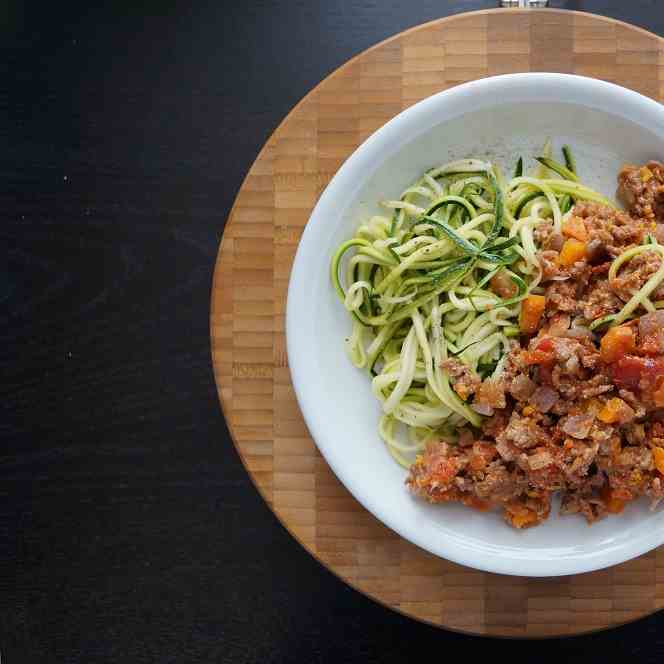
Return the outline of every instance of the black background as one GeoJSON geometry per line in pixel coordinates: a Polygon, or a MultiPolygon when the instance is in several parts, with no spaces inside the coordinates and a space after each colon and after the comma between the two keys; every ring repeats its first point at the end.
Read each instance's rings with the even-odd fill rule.
{"type": "MultiPolygon", "coordinates": [[[[232,446],[219,407],[211,369],[208,328],[212,272],[224,222],[243,177],[262,144],[293,105],[320,80],[353,55],[402,29],[451,13],[494,6],[493,1],[305,0],[295,2],[108,3],[102,10],[84,2],[0,2],[0,313],[0,409],[0,650],[3,662],[380,662],[405,661],[422,646],[427,660],[443,660],[462,647],[465,661],[480,655],[543,662],[633,661],[648,664],[664,660],[664,613],[594,636],[538,642],[500,641],[459,635],[415,623],[350,590],[291,539],[254,490],[232,446]]],[[[657,0],[553,2],[552,5],[612,15],[664,34],[664,7],[657,0]]]]}

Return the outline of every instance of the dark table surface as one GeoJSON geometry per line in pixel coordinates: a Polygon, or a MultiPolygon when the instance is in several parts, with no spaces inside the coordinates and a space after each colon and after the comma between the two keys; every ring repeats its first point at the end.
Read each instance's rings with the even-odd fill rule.
{"type": "MultiPolygon", "coordinates": [[[[0,650],[3,664],[38,662],[401,662],[420,644],[436,660],[461,646],[468,655],[518,655],[528,661],[613,661],[614,656],[647,664],[664,661],[664,613],[594,636],[537,643],[473,638],[422,625],[389,611],[345,586],[292,540],[254,490],[234,450],[218,404],[210,360],[208,325],[212,270],[225,219],[243,177],[264,141],[291,107],[324,76],[371,44],[413,25],[452,13],[495,6],[493,2],[428,0],[166,3],[110,3],[102,10],[83,2],[40,3],[0,2],[0,235],[2,239],[0,451],[0,650]]],[[[664,6],[655,0],[552,2],[619,18],[664,34],[664,6]]]]}

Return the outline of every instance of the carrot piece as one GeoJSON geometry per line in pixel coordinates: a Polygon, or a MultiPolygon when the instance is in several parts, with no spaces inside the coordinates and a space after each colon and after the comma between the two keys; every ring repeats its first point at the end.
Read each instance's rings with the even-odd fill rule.
{"type": "Polygon", "coordinates": [[[658,447],[654,447],[652,450],[655,466],[660,473],[664,476],[664,448],[658,447]]]}
{"type": "Polygon", "coordinates": [[[605,423],[611,424],[616,423],[623,423],[630,420],[634,416],[634,412],[625,401],[619,398],[610,398],[597,415],[598,419],[605,423]]]}
{"type": "Polygon", "coordinates": [[[558,260],[561,266],[570,267],[575,263],[582,260],[586,257],[586,244],[574,238],[568,238],[565,242],[560,252],[558,260]]]}
{"type": "Polygon", "coordinates": [[[562,231],[563,235],[573,238],[581,242],[586,242],[588,239],[588,233],[582,218],[573,216],[571,216],[565,220],[562,225],[562,231]]]}
{"type": "Polygon", "coordinates": [[[542,315],[545,307],[545,297],[541,295],[528,295],[523,301],[521,307],[521,311],[519,319],[519,325],[522,333],[527,334],[534,334],[537,330],[542,315]]]}
{"type": "Polygon", "coordinates": [[[619,327],[610,328],[602,338],[600,344],[600,355],[603,362],[608,363],[616,362],[626,355],[635,351],[636,347],[634,334],[631,328],[626,326],[617,326],[619,327]]]}
{"type": "Polygon", "coordinates": [[[608,512],[612,514],[620,514],[624,509],[626,501],[615,496],[614,490],[607,484],[600,490],[600,496],[604,502],[608,512]]]}

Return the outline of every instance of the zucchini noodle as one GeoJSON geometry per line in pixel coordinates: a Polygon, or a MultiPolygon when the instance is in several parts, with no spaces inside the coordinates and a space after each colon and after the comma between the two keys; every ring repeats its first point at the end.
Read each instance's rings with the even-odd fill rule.
{"type": "MultiPolygon", "coordinates": [[[[547,142],[536,167],[524,176],[522,159],[518,160],[513,178],[506,180],[495,164],[476,158],[457,160],[428,170],[396,199],[381,202],[391,216],[374,216],[359,227],[354,238],[342,243],[332,258],[330,272],[333,286],[352,319],[352,330],[344,345],[353,364],[370,372],[373,392],[382,407],[378,430],[392,457],[407,468],[431,439],[455,440],[459,426],[480,427],[484,418],[455,392],[444,362],[453,358],[484,380],[501,376],[508,352],[518,344],[520,304],[542,281],[536,236],[537,227],[548,224],[556,233],[575,201],[585,200],[614,205],[600,194],[579,183],[571,156],[565,155],[566,167],[551,159],[551,144],[547,142]]],[[[648,297],[664,279],[664,260],[660,269],[617,315],[623,319],[645,302],[654,308],[648,297]]],[[[664,247],[650,245],[642,250],[656,250],[664,258],[664,247]]],[[[612,266],[615,274],[622,263],[612,266]]]]}
{"type": "Polygon", "coordinates": [[[655,311],[656,307],[650,300],[650,296],[664,281],[664,247],[654,242],[629,249],[618,256],[612,264],[609,270],[609,280],[614,279],[622,266],[636,256],[646,252],[653,252],[659,254],[661,261],[660,267],[648,280],[628,301],[621,310],[611,321],[613,325],[621,325],[640,305],[649,312],[655,311]]]}

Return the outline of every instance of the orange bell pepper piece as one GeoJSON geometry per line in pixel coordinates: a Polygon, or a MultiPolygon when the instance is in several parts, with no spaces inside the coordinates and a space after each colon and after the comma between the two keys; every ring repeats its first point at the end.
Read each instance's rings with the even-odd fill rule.
{"type": "Polygon", "coordinates": [[[523,334],[534,334],[537,330],[540,321],[545,308],[545,297],[541,295],[529,295],[523,301],[521,305],[521,312],[519,318],[519,326],[523,334]]]}
{"type": "Polygon", "coordinates": [[[619,398],[610,398],[596,416],[597,418],[603,422],[609,424],[628,421],[634,416],[634,411],[627,405],[625,401],[619,398]]]}
{"type": "Polygon", "coordinates": [[[581,242],[586,242],[588,239],[588,233],[582,218],[573,216],[571,216],[565,220],[562,225],[562,231],[563,235],[573,238],[581,242]]]}
{"type": "Polygon", "coordinates": [[[575,263],[584,259],[587,251],[585,243],[573,238],[568,238],[565,242],[560,252],[558,260],[559,264],[565,267],[570,267],[575,263]]]}
{"type": "Polygon", "coordinates": [[[610,328],[602,338],[600,344],[600,355],[603,362],[608,363],[616,362],[625,355],[634,352],[636,348],[634,333],[630,327],[624,326],[617,326],[619,327],[610,328]]]}

